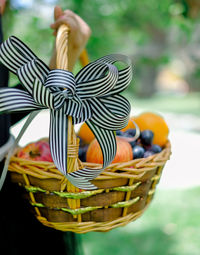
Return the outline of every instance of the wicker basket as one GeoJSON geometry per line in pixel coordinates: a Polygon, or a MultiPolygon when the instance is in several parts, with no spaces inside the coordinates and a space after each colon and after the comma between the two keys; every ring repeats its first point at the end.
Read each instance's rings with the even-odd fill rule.
{"type": "MultiPolygon", "coordinates": [[[[53,163],[49,162],[42,162],[27,160],[16,157],[16,153],[10,160],[9,169],[12,181],[24,187],[27,192],[27,197],[34,208],[37,219],[43,224],[58,230],[65,231],[72,231],[78,233],[85,233],[91,231],[107,231],[117,227],[122,226],[138,218],[147,207],[153,197],[156,186],[161,176],[162,170],[171,153],[169,141],[165,148],[159,153],[147,158],[137,159],[124,163],[117,163],[109,165],[92,183],[96,185],[99,189],[92,191],[84,191],[75,187],[58,171],[53,163]]],[[[72,123],[71,117],[68,117],[68,171],[72,172],[85,166],[96,168],[100,168],[99,164],[83,163],[78,159],[79,140],[76,136],[72,123]]],[[[66,43],[68,36],[68,28],[65,26],[61,26],[58,32],[57,41],[57,47],[58,51],[57,58],[57,68],[63,69],[67,69],[67,60],[63,57],[67,56],[67,50],[66,43]]]]}
{"type": "MultiPolygon", "coordinates": [[[[29,195],[30,202],[35,209],[36,217],[45,225],[63,231],[72,231],[78,233],[85,233],[91,231],[107,231],[120,226],[123,226],[139,217],[147,207],[153,197],[157,184],[160,179],[164,165],[169,158],[171,153],[170,143],[168,143],[165,149],[161,152],[147,158],[137,159],[124,163],[118,163],[112,164],[99,176],[93,182],[100,189],[92,191],[68,192],[68,180],[56,169],[53,163],[47,162],[39,162],[26,160],[13,156],[10,163],[9,168],[11,175],[12,181],[24,186],[29,195]]],[[[85,165],[98,168],[99,164],[83,163],[85,165]]]]}

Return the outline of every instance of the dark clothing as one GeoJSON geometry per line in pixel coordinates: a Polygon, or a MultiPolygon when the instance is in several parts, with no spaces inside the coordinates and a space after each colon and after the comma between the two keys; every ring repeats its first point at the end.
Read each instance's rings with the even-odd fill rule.
{"type": "MultiPolygon", "coordinates": [[[[76,250],[78,249],[77,242],[76,238],[74,234],[70,232],[65,233],[43,226],[28,209],[29,207],[28,201],[22,198],[22,188],[19,187],[10,182],[9,178],[7,178],[2,190],[0,193],[1,208],[0,213],[0,246],[1,250],[0,254],[5,255],[33,255],[48,254],[57,255],[77,254],[76,250]]],[[[3,166],[3,163],[0,164],[1,170],[3,166]]]]}
{"type": "MultiPolygon", "coordinates": [[[[4,114],[2,115],[0,115],[0,146],[4,145],[7,141],[9,137],[10,118],[10,116],[5,114],[4,114]]],[[[0,65],[0,88],[3,87],[7,87],[8,85],[9,74],[8,69],[1,64],[0,65]]],[[[0,43],[2,43],[3,39],[2,27],[1,20],[1,14],[0,17],[0,43]]]]}
{"type": "MultiPolygon", "coordinates": [[[[21,190],[22,188],[17,185],[10,182],[8,175],[3,187],[2,191],[0,191],[0,254],[5,255],[18,255],[45,254],[49,255],[53,254],[66,255],[77,255],[80,247],[77,242],[77,238],[75,234],[70,232],[64,233],[44,226],[37,220],[33,214],[29,212],[29,206],[27,201],[22,198],[21,190]]],[[[9,130],[10,126],[18,121],[27,114],[20,114],[4,115],[6,114],[0,116],[0,146],[4,145],[7,141],[9,137],[9,130]]],[[[0,63],[0,87],[8,87],[8,70],[0,63]]],[[[0,18],[0,42],[2,42],[3,38],[1,26],[1,16],[0,18]]],[[[3,168],[4,162],[0,162],[0,175],[3,168]]],[[[20,88],[19,84],[18,88],[20,88]]]]}

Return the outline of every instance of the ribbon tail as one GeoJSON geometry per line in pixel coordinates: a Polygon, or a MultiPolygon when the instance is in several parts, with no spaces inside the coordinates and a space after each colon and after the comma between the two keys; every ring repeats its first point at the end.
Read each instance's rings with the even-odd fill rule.
{"type": "Polygon", "coordinates": [[[63,107],[58,110],[57,111],[53,110],[50,111],[50,128],[49,139],[50,147],[52,158],[54,162],[57,169],[65,175],[67,174],[67,138],[68,122],[64,107],[63,107]]]}
{"type": "MultiPolygon", "coordinates": [[[[103,167],[102,169],[106,168],[109,164],[113,161],[116,154],[117,149],[117,145],[115,136],[114,131],[102,128],[99,126],[94,124],[94,123],[91,118],[91,120],[87,120],[86,122],[89,127],[94,134],[99,144],[102,151],[103,157],[103,167]]],[[[101,173],[103,170],[100,171],[100,172],[101,173]]],[[[95,176],[96,177],[99,175],[95,176]]]]}
{"type": "Polygon", "coordinates": [[[7,173],[10,160],[10,159],[12,155],[14,150],[18,144],[21,138],[32,121],[40,111],[35,111],[31,113],[30,114],[24,125],[21,130],[14,143],[11,149],[9,150],[5,163],[0,179],[0,192],[2,188],[5,180],[6,178],[7,173]]]}
{"type": "Polygon", "coordinates": [[[86,178],[82,177],[81,176],[82,173],[86,171],[81,170],[77,170],[79,171],[76,171],[72,173],[67,174],[66,177],[73,185],[81,189],[86,190],[93,190],[97,189],[97,187],[89,181],[86,178]]]}
{"type": "Polygon", "coordinates": [[[65,175],[68,180],[75,186],[79,188],[84,189],[92,190],[97,188],[95,185],[91,184],[88,180],[88,178],[84,178],[85,175],[81,177],[81,170],[76,171],[74,175],[74,173],[67,173],[67,144],[68,124],[68,120],[65,111],[65,107],[63,107],[57,111],[51,110],[50,121],[50,131],[49,138],[51,153],[54,162],[58,170],[65,175]]]}
{"type": "Polygon", "coordinates": [[[73,185],[86,190],[93,190],[98,188],[93,184],[88,181],[90,181],[96,178],[113,160],[115,156],[117,148],[115,136],[113,131],[103,129],[94,124],[91,120],[86,121],[86,122],[96,137],[100,145],[103,155],[103,164],[102,168],[98,169],[85,168],[68,174],[67,178],[73,183],[73,185]]]}

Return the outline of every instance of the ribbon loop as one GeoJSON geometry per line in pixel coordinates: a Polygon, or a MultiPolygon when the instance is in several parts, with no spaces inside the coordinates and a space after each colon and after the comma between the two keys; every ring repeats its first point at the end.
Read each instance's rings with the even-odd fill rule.
{"type": "Polygon", "coordinates": [[[96,63],[95,62],[90,65],[88,65],[84,70],[84,68],[78,73],[76,77],[77,87],[78,94],[81,99],[85,99],[103,96],[113,89],[115,86],[118,80],[118,70],[115,66],[108,63],[100,63],[102,62],[96,63]]]}
{"type": "Polygon", "coordinates": [[[0,113],[22,111],[35,111],[39,109],[50,109],[50,130],[49,139],[52,157],[55,164],[59,171],[63,173],[72,184],[82,189],[86,189],[91,190],[96,188],[90,181],[98,176],[114,159],[117,147],[115,135],[114,131],[124,128],[128,122],[130,110],[130,103],[122,96],[118,94],[126,88],[131,81],[132,71],[130,60],[126,56],[120,55],[109,55],[101,58],[89,64],[85,67],[75,76],[69,71],[59,69],[51,70],[22,42],[17,37],[11,37],[0,45],[0,58],[1,62],[17,75],[23,86],[25,91],[15,89],[7,88],[0,90],[0,113]],[[67,143],[68,127],[67,116],[72,116],[73,125],[85,121],[94,134],[100,145],[103,155],[103,166],[99,169],[93,169],[85,168],[72,173],[67,173],[67,143]],[[118,61],[124,62],[127,66],[120,70],[113,64],[118,61]]]}

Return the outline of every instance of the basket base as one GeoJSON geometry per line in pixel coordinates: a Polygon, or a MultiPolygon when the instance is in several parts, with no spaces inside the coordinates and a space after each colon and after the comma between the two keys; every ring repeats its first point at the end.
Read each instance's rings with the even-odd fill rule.
{"type": "Polygon", "coordinates": [[[148,206],[147,204],[143,210],[135,212],[136,213],[131,213],[123,217],[120,217],[115,220],[102,222],[95,222],[91,221],[87,222],[79,222],[81,223],[73,222],[54,222],[46,221],[48,220],[44,217],[37,216],[37,219],[44,225],[48,227],[54,228],[54,229],[62,231],[69,231],[74,232],[80,234],[87,233],[92,231],[99,232],[107,232],[115,228],[124,226],[140,217],[146,209],[148,206]]]}

